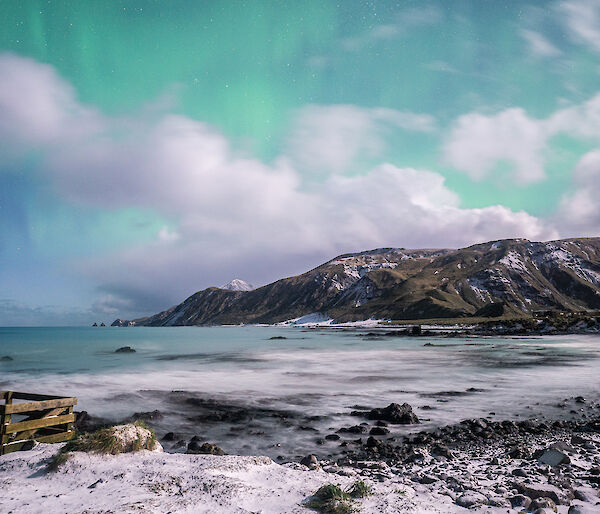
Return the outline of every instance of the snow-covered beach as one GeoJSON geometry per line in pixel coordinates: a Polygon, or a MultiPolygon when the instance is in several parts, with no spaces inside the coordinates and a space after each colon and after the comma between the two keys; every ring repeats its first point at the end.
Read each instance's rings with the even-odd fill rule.
{"type": "Polygon", "coordinates": [[[347,503],[353,512],[376,513],[465,513],[469,511],[493,513],[520,512],[585,514],[600,512],[600,499],[598,495],[600,434],[586,431],[597,419],[591,422],[567,426],[545,433],[532,425],[525,430],[518,430],[511,438],[514,447],[507,447],[508,437],[490,441],[474,440],[440,452],[441,441],[418,451],[422,458],[390,461],[384,447],[375,450],[366,458],[341,462],[322,461],[309,466],[297,463],[277,464],[267,457],[176,454],[145,450],[114,455],[72,452],[66,461],[53,470],[48,467],[62,445],[39,445],[28,451],[13,453],[0,458],[0,511],[10,513],[81,512],[90,513],[123,512],[222,513],[308,513],[306,502],[321,487],[329,483],[347,489],[359,479],[369,490],[366,496],[347,503]]]}

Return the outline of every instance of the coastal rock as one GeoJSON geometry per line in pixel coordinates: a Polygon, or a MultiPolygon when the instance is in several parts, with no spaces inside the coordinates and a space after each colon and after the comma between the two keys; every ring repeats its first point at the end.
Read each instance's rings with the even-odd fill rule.
{"type": "Polygon", "coordinates": [[[345,433],[358,434],[363,433],[366,431],[366,427],[362,425],[353,425],[355,426],[347,427],[343,427],[336,432],[341,433],[345,433]]]}
{"type": "Polygon", "coordinates": [[[123,346],[125,347],[121,347],[116,350],[115,349],[115,353],[136,353],[136,350],[134,349],[130,346],[123,346]]]}
{"type": "Polygon", "coordinates": [[[11,357],[7,355],[0,357],[0,362],[7,362],[15,360],[11,357]]]}
{"type": "Polygon", "coordinates": [[[191,441],[188,445],[186,452],[188,454],[206,454],[223,456],[225,453],[221,448],[214,444],[208,443],[203,443],[201,444],[197,441],[191,441]]]}
{"type": "Polygon", "coordinates": [[[456,500],[456,504],[460,506],[465,508],[469,508],[478,507],[487,503],[487,497],[480,493],[473,491],[468,491],[459,496],[456,500]]]}
{"type": "Polygon", "coordinates": [[[380,420],[387,421],[394,424],[416,424],[420,423],[419,419],[413,412],[411,406],[407,403],[400,405],[396,403],[392,403],[384,408],[376,408],[371,410],[367,415],[368,419],[375,420],[380,420]]]}
{"type": "Polygon", "coordinates": [[[110,425],[109,421],[105,419],[89,415],[87,411],[83,411],[79,412],[76,412],[76,418],[73,427],[77,432],[82,433],[87,432],[91,432],[103,427],[110,425]]]}
{"type": "Polygon", "coordinates": [[[527,496],[533,499],[544,498],[544,497],[549,498],[556,504],[560,504],[561,500],[560,496],[561,492],[558,488],[552,485],[539,483],[537,484],[520,482],[515,484],[515,487],[519,493],[527,496]]]}
{"type": "Polygon", "coordinates": [[[564,453],[558,449],[554,447],[550,447],[543,452],[538,458],[538,463],[548,465],[554,467],[558,466],[562,464],[568,464],[571,462],[569,456],[564,453]]]}
{"type": "Polygon", "coordinates": [[[390,431],[390,430],[384,427],[379,426],[375,426],[370,429],[369,434],[372,435],[385,435],[391,432],[390,431]]]}
{"type": "Polygon", "coordinates": [[[520,494],[519,494],[509,498],[510,503],[513,508],[522,507],[520,508],[526,509],[530,506],[532,499],[527,496],[520,494]]]}
{"type": "Polygon", "coordinates": [[[455,457],[454,456],[451,450],[446,446],[442,444],[436,444],[432,447],[431,451],[431,455],[439,457],[443,457],[449,460],[453,459],[455,457]]]}
{"type": "Polygon", "coordinates": [[[154,421],[159,420],[165,418],[162,412],[158,410],[153,411],[143,412],[137,412],[133,414],[130,418],[131,421],[139,421],[137,420],[146,421],[154,421]]]}
{"type": "Polygon", "coordinates": [[[320,467],[319,462],[316,456],[312,454],[310,454],[301,459],[300,464],[305,466],[309,468],[310,469],[316,469],[320,467]]]}
{"type": "Polygon", "coordinates": [[[529,508],[534,512],[539,509],[547,509],[556,512],[558,511],[556,504],[551,498],[547,497],[541,497],[533,500],[529,508]]]}
{"type": "Polygon", "coordinates": [[[595,507],[584,505],[578,504],[576,505],[572,505],[570,506],[567,514],[593,514],[598,512],[597,508],[595,507]]]}

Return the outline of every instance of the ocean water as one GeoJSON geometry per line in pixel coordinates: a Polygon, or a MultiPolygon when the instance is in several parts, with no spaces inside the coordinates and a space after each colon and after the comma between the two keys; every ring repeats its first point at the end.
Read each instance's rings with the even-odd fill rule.
{"type": "MultiPolygon", "coordinates": [[[[218,444],[229,453],[293,457],[317,449],[323,456],[338,452],[339,441],[323,441],[323,436],[365,420],[350,414],[359,407],[382,407],[392,402],[409,403],[422,421],[422,425],[389,427],[396,433],[405,433],[476,417],[495,419],[524,419],[535,416],[568,417],[570,408],[558,408],[558,402],[577,396],[600,399],[600,336],[488,337],[484,338],[388,337],[374,329],[250,327],[94,328],[0,328],[0,357],[7,355],[14,360],[0,363],[0,389],[77,396],[79,409],[116,422],[137,413],[159,409],[163,416],[150,422],[160,436],[173,429],[183,440],[197,434],[201,439],[218,444]],[[128,354],[114,353],[121,346],[132,346],[137,353],[128,354]]],[[[183,451],[178,449],[165,444],[168,451],[183,451]]]]}

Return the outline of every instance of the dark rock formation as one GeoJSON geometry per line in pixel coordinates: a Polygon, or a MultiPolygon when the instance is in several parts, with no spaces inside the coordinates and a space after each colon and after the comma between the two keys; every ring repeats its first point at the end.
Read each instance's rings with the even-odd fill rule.
{"type": "Polygon", "coordinates": [[[226,454],[221,448],[214,444],[208,443],[199,444],[199,442],[195,441],[191,441],[188,445],[186,452],[188,454],[204,454],[217,455],[221,456],[226,454]]]}
{"type": "Polygon", "coordinates": [[[410,405],[406,403],[400,405],[396,403],[392,403],[384,408],[376,408],[371,410],[367,415],[368,419],[375,420],[381,420],[396,424],[416,424],[420,423],[418,417],[414,414],[410,405]]]}

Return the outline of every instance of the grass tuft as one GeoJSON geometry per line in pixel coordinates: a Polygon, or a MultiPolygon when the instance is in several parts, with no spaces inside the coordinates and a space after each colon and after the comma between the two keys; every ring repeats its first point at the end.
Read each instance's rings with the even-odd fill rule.
{"type": "Polygon", "coordinates": [[[353,511],[351,504],[349,502],[351,499],[350,495],[338,486],[332,484],[328,484],[319,488],[308,500],[305,504],[305,506],[321,513],[330,514],[347,514],[353,511]]]}
{"type": "Polygon", "coordinates": [[[355,482],[346,492],[353,498],[364,498],[372,494],[372,488],[365,483],[365,482],[361,480],[355,482]]]}

